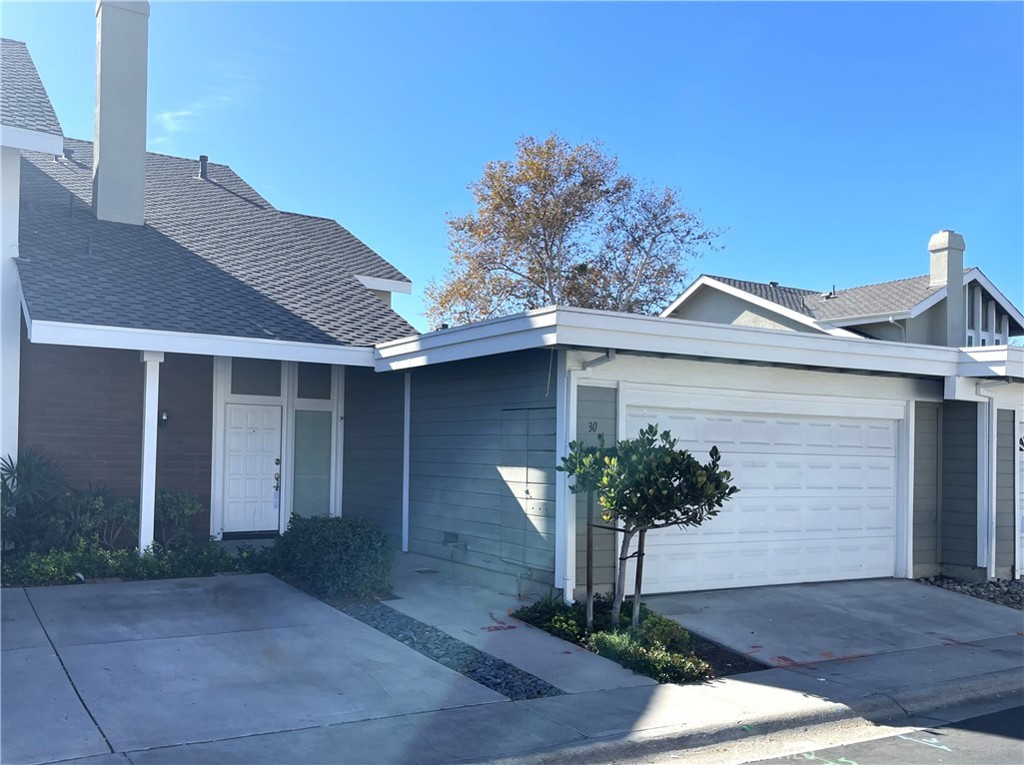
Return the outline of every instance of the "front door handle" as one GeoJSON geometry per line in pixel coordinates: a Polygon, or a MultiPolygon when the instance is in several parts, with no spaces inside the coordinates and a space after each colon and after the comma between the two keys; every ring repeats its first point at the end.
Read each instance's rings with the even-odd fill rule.
{"type": "Polygon", "coordinates": [[[275,481],[275,485],[274,490],[279,492],[280,488],[280,473],[278,472],[279,473],[275,473],[274,477],[275,481]]]}

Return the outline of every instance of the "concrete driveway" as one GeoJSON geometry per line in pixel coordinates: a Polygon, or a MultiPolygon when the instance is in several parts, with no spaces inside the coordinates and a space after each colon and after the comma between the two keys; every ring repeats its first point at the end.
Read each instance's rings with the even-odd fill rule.
{"type": "Polygon", "coordinates": [[[819,696],[845,699],[850,692],[895,693],[943,684],[953,689],[969,678],[974,683],[990,678],[1021,677],[1024,672],[1024,613],[924,584],[906,580],[886,579],[762,587],[653,596],[646,599],[650,607],[674,619],[695,632],[773,667],[791,670],[781,675],[776,670],[743,676],[748,682],[758,682],[761,674],[764,683],[813,690],[819,696]]]}
{"type": "Polygon", "coordinates": [[[268,575],[258,575],[2,590],[2,759],[5,764],[36,763],[327,725],[497,702],[507,699],[268,575]]]}

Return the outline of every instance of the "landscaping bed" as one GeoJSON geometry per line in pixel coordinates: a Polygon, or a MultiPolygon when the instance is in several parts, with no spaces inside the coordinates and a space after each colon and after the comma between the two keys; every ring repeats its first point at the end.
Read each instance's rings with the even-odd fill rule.
{"type": "Polygon", "coordinates": [[[949,577],[940,575],[918,579],[917,581],[946,589],[997,604],[1024,611],[1024,580],[996,580],[985,582],[966,582],[949,577]]]}
{"type": "Polygon", "coordinates": [[[512,616],[612,660],[633,671],[650,677],[661,683],[685,683],[700,682],[716,677],[763,669],[763,665],[748,658],[734,653],[706,639],[691,634],[674,621],[652,611],[641,603],[639,626],[630,627],[631,606],[627,600],[619,623],[614,629],[611,623],[611,596],[596,596],[594,607],[594,631],[588,634],[585,628],[585,603],[581,601],[568,605],[557,598],[546,598],[512,612],[512,616]]]}

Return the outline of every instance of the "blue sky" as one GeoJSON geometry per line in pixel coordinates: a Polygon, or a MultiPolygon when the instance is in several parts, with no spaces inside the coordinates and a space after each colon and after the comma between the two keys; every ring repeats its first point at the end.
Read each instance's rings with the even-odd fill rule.
{"type": "MultiPolygon", "coordinates": [[[[710,273],[826,290],[926,273],[928,236],[940,228],[954,228],[966,237],[968,265],[979,265],[1018,307],[1024,298],[1024,3],[790,3],[523,4],[153,3],[150,23],[149,148],[155,151],[227,163],[281,209],[334,217],[415,280],[414,296],[397,298],[396,308],[422,329],[420,290],[448,261],[445,215],[472,209],[466,185],[479,176],[485,161],[510,157],[518,135],[557,132],[572,141],[600,139],[626,170],[652,183],[677,187],[711,227],[727,228],[722,248],[691,264],[691,274],[710,273]]],[[[27,41],[67,136],[90,139],[93,131],[94,2],[70,3],[3,3],[2,36],[27,41]]]]}

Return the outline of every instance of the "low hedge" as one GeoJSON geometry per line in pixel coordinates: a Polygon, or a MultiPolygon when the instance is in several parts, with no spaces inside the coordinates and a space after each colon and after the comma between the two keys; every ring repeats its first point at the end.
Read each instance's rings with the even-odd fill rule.
{"type": "Polygon", "coordinates": [[[689,633],[676,622],[653,611],[641,604],[639,625],[635,628],[630,627],[631,607],[625,606],[618,625],[611,623],[612,596],[597,595],[594,606],[594,633],[586,634],[585,603],[581,601],[568,605],[558,598],[546,598],[512,612],[514,617],[540,628],[559,638],[576,643],[633,671],[651,677],[661,683],[678,683],[702,681],[712,677],[711,666],[693,654],[689,633]]]}
{"type": "Polygon", "coordinates": [[[32,586],[69,584],[88,579],[114,577],[131,580],[155,579],[212,575],[221,572],[262,570],[258,557],[250,554],[235,557],[212,541],[192,543],[169,549],[154,547],[140,556],[137,549],[110,549],[97,538],[86,539],[79,536],[67,548],[51,550],[45,553],[34,552],[23,554],[5,555],[0,566],[0,581],[5,586],[32,586]]]}
{"type": "Polygon", "coordinates": [[[389,594],[391,586],[391,571],[395,551],[385,532],[377,525],[367,520],[320,516],[312,517],[293,516],[286,531],[269,550],[269,564],[271,571],[291,579],[317,597],[366,597],[389,594]]]}

